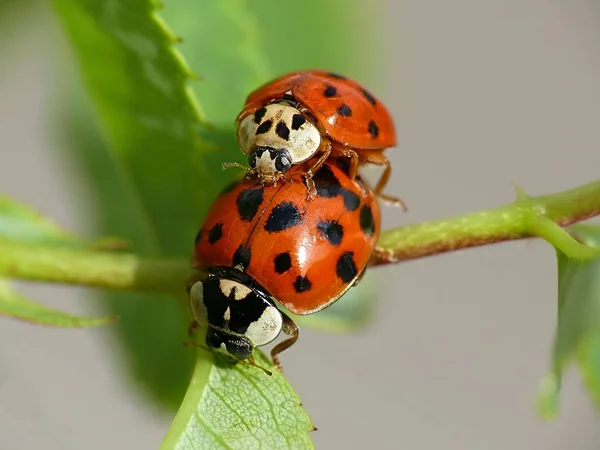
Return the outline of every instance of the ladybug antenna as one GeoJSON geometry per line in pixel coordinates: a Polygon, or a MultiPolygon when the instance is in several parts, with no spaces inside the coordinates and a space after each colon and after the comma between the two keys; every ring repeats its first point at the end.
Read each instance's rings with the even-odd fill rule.
{"type": "Polygon", "coordinates": [[[222,163],[222,169],[235,168],[233,167],[242,169],[246,171],[248,171],[252,170],[248,167],[236,162],[226,162],[222,163]]]}
{"type": "Polygon", "coordinates": [[[249,365],[257,368],[260,369],[269,376],[272,376],[272,372],[265,368],[257,364],[254,359],[253,355],[251,355],[247,360],[247,362],[249,365]]]}

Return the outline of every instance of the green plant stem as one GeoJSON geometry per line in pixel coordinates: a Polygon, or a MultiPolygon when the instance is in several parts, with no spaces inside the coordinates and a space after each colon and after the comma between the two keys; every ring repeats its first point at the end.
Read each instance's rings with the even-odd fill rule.
{"type": "Polygon", "coordinates": [[[576,188],[554,194],[536,197],[529,197],[517,186],[517,200],[507,205],[451,218],[411,225],[383,232],[378,242],[378,247],[371,264],[378,265],[409,260],[462,249],[505,241],[536,237],[541,237],[570,256],[576,258],[596,257],[596,252],[576,241],[562,227],[581,221],[600,214],[600,180],[576,188]]]}
{"type": "MultiPolygon", "coordinates": [[[[583,259],[597,256],[597,251],[576,241],[563,227],[600,214],[600,181],[555,194],[537,197],[529,197],[518,188],[518,199],[510,204],[496,208],[436,221],[431,221],[390,230],[382,233],[372,264],[377,265],[393,263],[476,246],[537,236],[543,238],[572,258],[583,259]]],[[[182,259],[146,258],[131,254],[69,249],[0,240],[0,275],[10,278],[83,285],[110,289],[168,293],[182,292],[191,272],[189,261],[182,259]]]]}
{"type": "Polygon", "coordinates": [[[81,285],[116,290],[124,290],[163,293],[180,293],[185,290],[186,282],[190,272],[190,262],[182,259],[154,258],[145,258],[132,254],[82,250],[9,242],[0,239],[0,274],[10,278],[81,285]]]}

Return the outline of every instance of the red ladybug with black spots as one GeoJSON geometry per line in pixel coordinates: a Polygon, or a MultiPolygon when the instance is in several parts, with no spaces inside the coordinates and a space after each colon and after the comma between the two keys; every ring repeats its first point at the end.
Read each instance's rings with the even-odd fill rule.
{"type": "Polygon", "coordinates": [[[373,190],[376,195],[388,201],[403,205],[399,199],[381,194],[391,174],[391,165],[383,150],[396,145],[396,134],[392,117],[382,102],[358,83],[343,76],[326,71],[308,70],[286,74],[268,83],[251,93],[237,119],[237,133],[241,151],[249,156],[250,174],[258,175],[266,184],[272,184],[284,177],[290,179],[289,168],[313,158],[311,163],[304,165],[304,170],[292,173],[304,177],[310,195],[314,195],[314,184],[310,179],[330,156],[349,158],[351,179],[356,176],[359,163],[364,162],[384,166],[384,172],[373,190]]]}
{"type": "MultiPolygon", "coordinates": [[[[214,202],[196,238],[194,265],[200,272],[190,287],[190,303],[196,321],[207,328],[206,344],[211,349],[224,355],[231,362],[251,360],[253,348],[272,342],[282,331],[291,336],[274,347],[271,353],[275,364],[279,366],[278,354],[298,340],[298,330],[295,323],[276,305],[280,304],[296,315],[311,314],[329,306],[360,280],[373,251],[380,231],[380,211],[376,198],[357,176],[353,180],[343,166],[327,160],[313,178],[316,194],[308,198],[303,183],[281,183],[266,186],[257,179],[245,179],[226,188],[214,202]]],[[[292,171],[301,170],[297,165],[292,171]]]]}

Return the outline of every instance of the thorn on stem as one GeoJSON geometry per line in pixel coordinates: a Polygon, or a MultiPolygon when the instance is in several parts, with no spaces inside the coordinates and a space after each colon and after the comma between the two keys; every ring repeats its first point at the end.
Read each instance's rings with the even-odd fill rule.
{"type": "Polygon", "coordinates": [[[528,200],[530,197],[516,182],[512,181],[511,183],[516,192],[517,196],[517,201],[521,201],[528,200]]]}

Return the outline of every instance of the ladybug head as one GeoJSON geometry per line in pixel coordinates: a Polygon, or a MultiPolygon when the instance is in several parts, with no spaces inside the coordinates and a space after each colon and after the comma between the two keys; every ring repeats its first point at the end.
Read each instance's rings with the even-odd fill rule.
{"type": "Polygon", "coordinates": [[[214,327],[209,327],[206,336],[206,344],[209,349],[220,353],[221,355],[227,362],[234,363],[250,358],[252,354],[254,347],[251,342],[247,339],[226,333],[214,327]]]}
{"type": "Polygon", "coordinates": [[[284,102],[280,102],[267,105],[244,117],[238,124],[238,139],[242,152],[248,155],[250,167],[266,178],[275,178],[277,174],[285,173],[292,165],[306,161],[317,152],[321,143],[321,136],[316,126],[307,118],[305,114],[294,106],[284,102]]]}
{"type": "Polygon", "coordinates": [[[233,268],[214,268],[208,270],[209,274],[206,278],[193,284],[189,290],[192,313],[199,324],[208,328],[206,336],[206,344],[208,348],[222,355],[229,362],[234,363],[251,358],[254,348],[270,343],[279,335],[283,324],[283,317],[269,296],[251,277],[233,268]]]}
{"type": "Polygon", "coordinates": [[[265,147],[255,146],[250,152],[248,157],[250,168],[257,170],[258,173],[268,177],[274,177],[279,173],[285,173],[292,167],[292,159],[288,150],[284,148],[276,149],[269,147],[265,147]]]}

